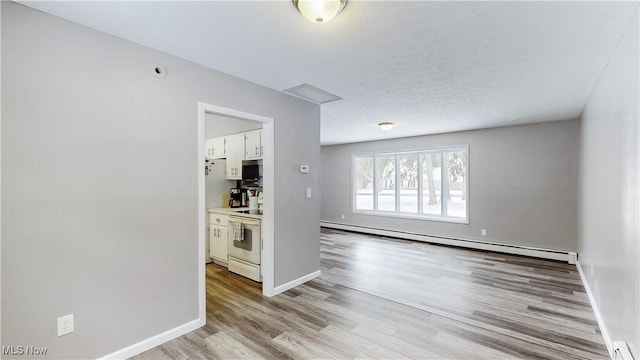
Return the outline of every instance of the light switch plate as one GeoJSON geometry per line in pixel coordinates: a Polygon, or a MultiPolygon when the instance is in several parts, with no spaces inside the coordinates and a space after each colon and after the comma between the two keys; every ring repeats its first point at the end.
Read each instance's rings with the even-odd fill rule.
{"type": "Polygon", "coordinates": [[[306,196],[307,198],[311,198],[312,191],[311,188],[307,188],[306,191],[306,196]]]}

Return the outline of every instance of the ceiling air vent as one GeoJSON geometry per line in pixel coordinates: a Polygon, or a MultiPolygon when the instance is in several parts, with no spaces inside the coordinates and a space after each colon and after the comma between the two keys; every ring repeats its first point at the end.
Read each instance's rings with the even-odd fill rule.
{"type": "Polygon", "coordinates": [[[284,92],[291,94],[295,96],[315,103],[322,104],[343,99],[336,95],[330,93],[326,91],[305,83],[301,85],[297,86],[284,90],[284,92]]]}

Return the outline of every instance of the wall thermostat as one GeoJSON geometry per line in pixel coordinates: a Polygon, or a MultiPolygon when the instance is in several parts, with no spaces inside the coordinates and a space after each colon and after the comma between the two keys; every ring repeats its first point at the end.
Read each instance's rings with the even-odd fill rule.
{"type": "Polygon", "coordinates": [[[310,166],[308,165],[300,165],[300,173],[309,173],[310,171],[310,166]]]}

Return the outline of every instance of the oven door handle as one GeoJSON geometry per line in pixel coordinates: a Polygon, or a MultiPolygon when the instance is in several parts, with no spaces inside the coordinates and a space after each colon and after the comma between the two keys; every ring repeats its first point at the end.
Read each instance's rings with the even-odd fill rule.
{"type": "Polygon", "coordinates": [[[241,218],[231,217],[230,216],[229,221],[238,221],[242,222],[245,226],[249,225],[250,226],[255,226],[260,225],[260,221],[246,218],[241,218]]]}

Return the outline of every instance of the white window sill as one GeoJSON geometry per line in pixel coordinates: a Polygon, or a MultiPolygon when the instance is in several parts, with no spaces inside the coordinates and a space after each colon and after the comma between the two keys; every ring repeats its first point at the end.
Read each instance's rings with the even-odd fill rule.
{"type": "Polygon", "coordinates": [[[432,221],[452,223],[469,225],[469,218],[442,217],[438,216],[420,215],[408,213],[383,212],[379,211],[377,212],[373,211],[359,210],[352,210],[352,214],[359,215],[375,216],[395,218],[408,219],[413,220],[432,221]]]}

